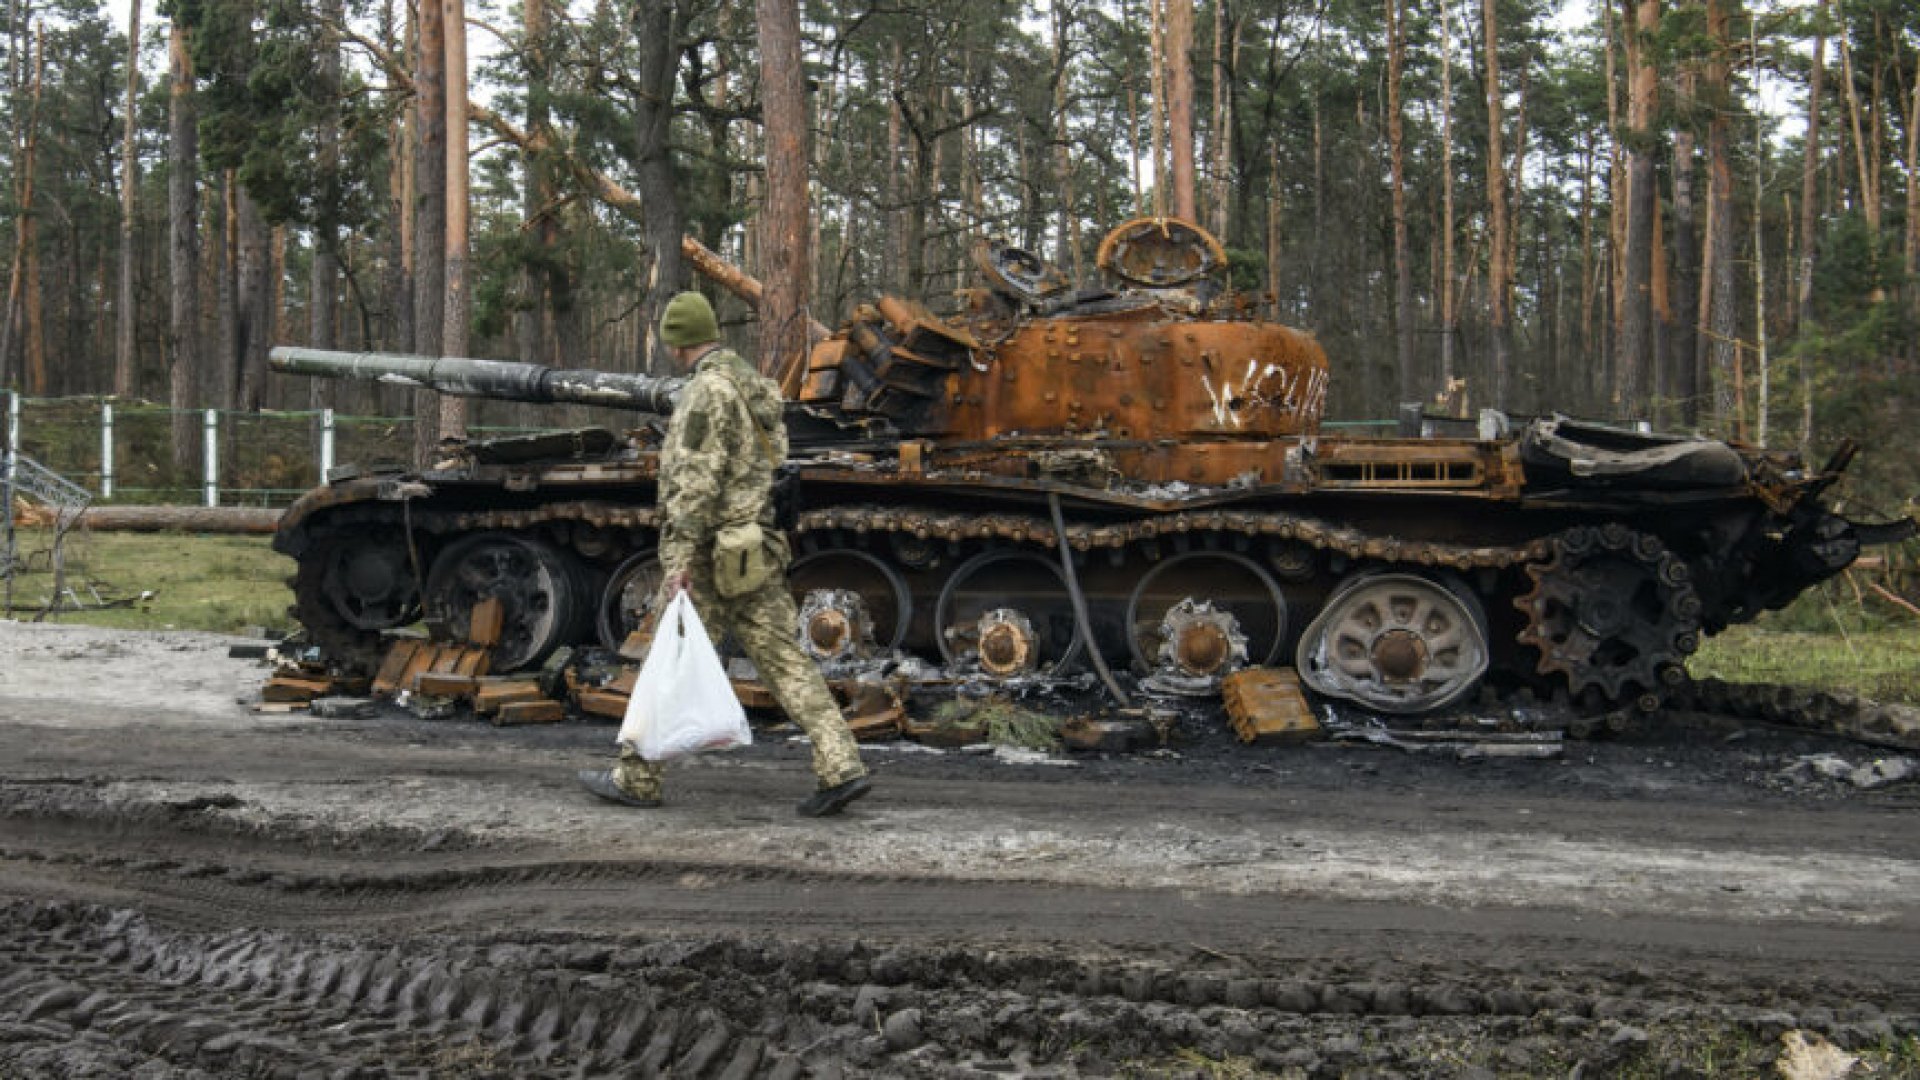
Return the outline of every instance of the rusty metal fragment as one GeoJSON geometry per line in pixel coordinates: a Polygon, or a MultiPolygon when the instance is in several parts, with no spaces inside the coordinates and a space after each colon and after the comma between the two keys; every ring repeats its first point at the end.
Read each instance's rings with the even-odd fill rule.
{"type": "Polygon", "coordinates": [[[1223,679],[1222,688],[1228,719],[1242,742],[1294,742],[1315,739],[1321,735],[1321,728],[1302,691],[1297,673],[1291,670],[1248,667],[1223,679]]]}

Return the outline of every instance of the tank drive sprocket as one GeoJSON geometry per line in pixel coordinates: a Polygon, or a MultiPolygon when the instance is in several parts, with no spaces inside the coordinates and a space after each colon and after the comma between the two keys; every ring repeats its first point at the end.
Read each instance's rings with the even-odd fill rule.
{"type": "Polygon", "coordinates": [[[381,642],[380,631],[408,624],[420,615],[420,595],[405,535],[398,530],[376,524],[318,530],[310,542],[311,553],[299,561],[292,585],[295,599],[291,612],[307,638],[336,669],[346,674],[369,675],[378,662],[381,642]]]}
{"type": "Polygon", "coordinates": [[[1576,702],[1591,702],[1596,695],[1607,706],[1633,704],[1651,712],[1668,692],[1686,681],[1684,659],[1699,647],[1702,605],[1687,564],[1654,536],[1616,523],[1570,528],[1553,536],[1548,557],[1524,565],[1533,587],[1513,601],[1527,621],[1517,640],[1538,650],[1537,671],[1544,676],[1564,678],[1576,702]]]}

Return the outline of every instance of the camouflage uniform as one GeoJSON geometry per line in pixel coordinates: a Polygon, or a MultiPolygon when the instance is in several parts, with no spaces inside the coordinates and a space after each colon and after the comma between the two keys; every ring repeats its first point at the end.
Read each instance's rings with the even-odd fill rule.
{"type": "MultiPolygon", "coordinates": [[[[813,769],[823,790],[867,774],[854,740],[818,669],[799,647],[797,608],[786,586],[784,570],[790,557],[785,539],[775,527],[770,494],[775,466],[785,459],[788,444],[778,387],[730,350],[718,346],[702,356],[672,415],[661,460],[658,504],[663,522],[659,555],[667,579],[684,569],[691,575],[693,602],[716,645],[731,631],[781,708],[808,734],[813,746],[813,769]],[[782,570],[757,589],[732,598],[721,597],[714,586],[711,555],[717,531],[725,524],[758,520],[782,570]]],[[[660,796],[662,768],[623,746],[613,780],[633,796],[654,799],[660,796]]]]}

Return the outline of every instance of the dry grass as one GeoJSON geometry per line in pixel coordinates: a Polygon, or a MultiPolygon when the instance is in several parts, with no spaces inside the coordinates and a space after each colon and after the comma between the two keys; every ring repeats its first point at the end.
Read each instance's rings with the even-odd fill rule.
{"type": "MultiPolygon", "coordinates": [[[[293,626],[287,612],[293,596],[286,583],[294,569],[291,561],[271,550],[268,537],[82,532],[70,535],[66,544],[67,592],[59,609],[48,615],[46,621],[130,629],[194,629],[236,633],[252,628],[287,630],[293,626]]],[[[29,528],[20,532],[19,547],[30,568],[15,581],[13,618],[30,619],[48,604],[54,583],[49,562],[51,531],[29,528]]]]}

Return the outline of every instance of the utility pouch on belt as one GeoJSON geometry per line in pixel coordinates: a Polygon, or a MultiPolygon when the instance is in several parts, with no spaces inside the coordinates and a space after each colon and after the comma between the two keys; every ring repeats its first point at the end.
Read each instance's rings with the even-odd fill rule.
{"type": "Polygon", "coordinates": [[[784,569],[782,561],[757,521],[724,526],[716,534],[713,562],[715,588],[723,598],[732,598],[754,591],[784,569]]]}

